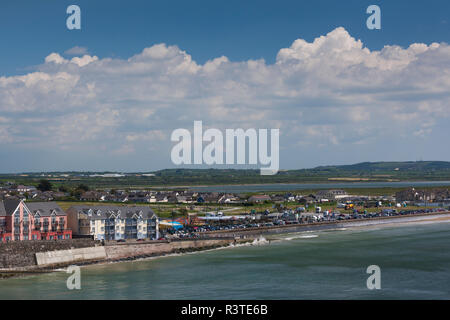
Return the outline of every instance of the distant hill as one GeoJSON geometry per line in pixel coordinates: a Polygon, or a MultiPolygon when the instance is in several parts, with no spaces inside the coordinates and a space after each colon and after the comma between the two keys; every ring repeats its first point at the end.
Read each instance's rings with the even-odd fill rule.
{"type": "Polygon", "coordinates": [[[125,173],[116,177],[110,172],[105,176],[97,176],[107,172],[47,172],[44,176],[40,173],[14,174],[0,174],[0,183],[10,181],[22,184],[35,184],[44,177],[57,184],[70,185],[84,183],[94,187],[117,187],[121,188],[139,186],[172,186],[176,185],[185,186],[223,184],[253,184],[276,183],[295,183],[318,182],[346,181],[437,181],[450,180],[450,162],[440,161],[420,161],[416,162],[366,162],[349,165],[329,166],[321,166],[309,169],[287,170],[281,170],[274,176],[261,176],[259,170],[225,169],[192,169],[188,168],[166,169],[153,172],[154,176],[150,174],[137,173],[125,173]]]}
{"type": "Polygon", "coordinates": [[[450,162],[440,161],[419,161],[417,162],[366,162],[349,165],[329,166],[321,166],[309,169],[287,170],[280,170],[277,175],[271,176],[261,176],[259,170],[208,169],[167,169],[154,172],[156,180],[158,177],[167,181],[189,182],[194,184],[203,182],[204,184],[215,183],[283,183],[308,182],[324,182],[336,180],[351,181],[387,181],[410,180],[450,180],[450,162]]]}
{"type": "Polygon", "coordinates": [[[427,171],[446,170],[450,170],[450,162],[442,161],[418,161],[416,162],[410,161],[406,162],[364,162],[356,164],[349,165],[331,166],[322,166],[314,168],[314,170],[321,170],[354,171],[376,172],[383,171],[408,171],[412,170],[427,171]]]}
{"type": "MultiPolygon", "coordinates": [[[[425,172],[443,171],[450,170],[450,162],[442,161],[418,161],[416,162],[411,161],[407,162],[365,162],[349,165],[323,166],[307,169],[282,170],[276,175],[289,175],[301,173],[307,173],[334,172],[338,173],[343,172],[376,173],[384,172],[394,174],[406,171],[410,172],[414,171],[425,172]]],[[[195,169],[182,168],[178,169],[165,169],[154,172],[155,175],[162,176],[170,176],[174,175],[189,176],[193,176],[206,175],[210,174],[223,176],[232,175],[244,176],[259,175],[259,170],[219,169],[195,169]]]]}

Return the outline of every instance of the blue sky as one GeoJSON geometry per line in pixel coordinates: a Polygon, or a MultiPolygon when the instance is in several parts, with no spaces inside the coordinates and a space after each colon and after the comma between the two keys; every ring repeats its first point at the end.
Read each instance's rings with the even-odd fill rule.
{"type": "Polygon", "coordinates": [[[49,52],[62,52],[75,46],[88,47],[89,52],[100,57],[108,56],[127,58],[146,47],[158,43],[174,44],[190,53],[197,62],[202,63],[210,59],[223,55],[234,61],[263,58],[270,62],[274,61],[279,48],[289,46],[294,39],[301,38],[310,41],[341,25],[354,37],[361,40],[372,50],[379,49],[388,44],[406,46],[414,42],[450,42],[450,2],[443,0],[415,1],[399,0],[392,1],[364,0],[345,0],[341,1],[319,0],[314,1],[284,0],[275,1],[271,0],[250,1],[230,0],[226,1],[206,0],[176,1],[172,0],[160,1],[109,1],[17,0],[3,0],[0,6],[0,37],[3,43],[1,52],[0,71],[2,75],[26,73],[31,66],[39,64],[49,52]],[[82,11],[82,31],[70,31],[65,28],[66,8],[71,4],[78,4],[82,11]],[[382,31],[369,31],[365,25],[366,16],[365,11],[370,4],[380,5],[382,12],[382,31]]]}
{"type": "Polygon", "coordinates": [[[0,154],[0,172],[55,170],[97,170],[142,171],[173,167],[170,158],[170,131],[180,127],[191,128],[194,120],[202,120],[207,126],[219,128],[281,128],[281,168],[301,168],[327,164],[344,164],[362,161],[397,160],[450,160],[450,151],[442,146],[448,144],[449,80],[450,3],[444,0],[412,1],[319,0],[315,1],[134,1],[67,1],[57,0],[37,1],[3,0],[0,5],[0,154]],[[81,6],[82,29],[69,31],[65,25],[66,9],[71,3],[81,6]],[[366,29],[366,8],[372,4],[380,5],[382,14],[382,30],[366,29]]]}

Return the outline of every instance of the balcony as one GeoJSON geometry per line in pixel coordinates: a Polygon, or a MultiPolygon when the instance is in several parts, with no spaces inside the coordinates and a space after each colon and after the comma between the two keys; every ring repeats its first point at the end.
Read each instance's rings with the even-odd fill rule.
{"type": "Polygon", "coordinates": [[[135,222],[133,223],[126,223],[126,227],[136,227],[137,225],[137,223],[135,222]]]}

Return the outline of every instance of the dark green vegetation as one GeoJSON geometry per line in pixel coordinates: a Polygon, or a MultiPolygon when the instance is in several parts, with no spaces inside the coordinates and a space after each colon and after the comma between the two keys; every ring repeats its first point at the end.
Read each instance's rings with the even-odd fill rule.
{"type": "Polygon", "coordinates": [[[44,191],[48,191],[52,190],[52,185],[49,181],[45,179],[41,179],[38,185],[37,184],[37,189],[44,192],[44,191]]]}
{"type": "MultiPolygon", "coordinates": [[[[166,169],[153,172],[154,176],[145,176],[140,173],[128,173],[121,177],[91,177],[95,172],[58,172],[46,173],[44,178],[49,180],[56,188],[63,186],[75,187],[81,184],[94,188],[113,188],[154,187],[206,185],[227,184],[249,184],[282,183],[330,182],[405,181],[439,181],[450,180],[450,162],[438,161],[421,161],[417,162],[365,162],[352,165],[332,166],[323,166],[310,169],[290,170],[283,170],[272,176],[261,176],[259,170],[213,169],[166,169]]],[[[12,181],[17,184],[26,184],[38,185],[43,173],[25,173],[23,174],[0,174],[0,182],[12,181]]]]}

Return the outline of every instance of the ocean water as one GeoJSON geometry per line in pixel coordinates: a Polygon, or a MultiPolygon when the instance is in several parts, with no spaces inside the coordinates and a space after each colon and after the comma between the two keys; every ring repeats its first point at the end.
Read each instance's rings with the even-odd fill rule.
{"type": "Polygon", "coordinates": [[[81,267],[81,290],[67,290],[66,283],[68,274],[61,272],[0,281],[0,299],[450,299],[450,222],[434,223],[420,223],[398,227],[385,227],[377,226],[354,229],[284,234],[282,240],[262,239],[254,244],[181,255],[176,255],[137,261],[81,267]],[[381,290],[367,290],[366,282],[369,275],[365,271],[369,265],[378,265],[381,270],[381,290]]]}

